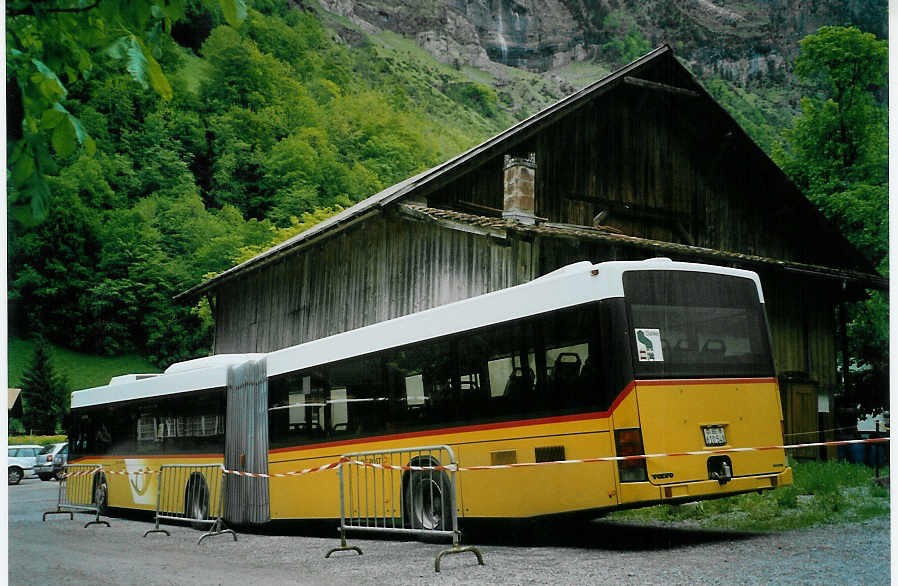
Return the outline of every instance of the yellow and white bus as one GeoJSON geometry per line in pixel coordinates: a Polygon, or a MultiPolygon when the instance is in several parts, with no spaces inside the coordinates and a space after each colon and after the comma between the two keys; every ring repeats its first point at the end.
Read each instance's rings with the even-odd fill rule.
{"type": "MultiPolygon", "coordinates": [[[[108,470],[134,471],[174,463],[220,463],[230,470],[274,474],[326,465],[347,453],[431,445],[450,445],[460,467],[556,461],[648,454],[706,453],[578,464],[506,468],[457,474],[457,509],[459,520],[527,518],[557,515],[597,516],[613,509],[692,501],[772,488],[792,482],[783,449],[714,453],[718,450],[783,444],[782,413],[760,281],[755,272],[652,258],[646,261],[578,262],[521,285],[265,354],[219,355],[173,365],[163,374],[116,377],[107,386],[73,392],[70,436],[71,462],[101,464],[108,470]]],[[[227,488],[227,522],[259,525],[278,519],[336,519],[340,513],[338,478],[333,472],[296,477],[248,479],[254,490],[227,488]]],[[[154,510],[155,475],[98,475],[96,493],[102,506],[154,510]]]]}

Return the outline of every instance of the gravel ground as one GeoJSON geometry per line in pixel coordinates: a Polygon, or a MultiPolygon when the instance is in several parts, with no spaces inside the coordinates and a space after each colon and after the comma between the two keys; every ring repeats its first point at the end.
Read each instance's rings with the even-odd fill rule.
{"type": "Polygon", "coordinates": [[[41,512],[55,508],[56,482],[24,481],[21,485],[9,487],[9,584],[85,583],[98,584],[220,584],[275,583],[346,585],[379,584],[801,584],[888,584],[890,580],[889,519],[884,517],[869,522],[767,534],[664,527],[596,521],[584,524],[542,524],[532,527],[513,526],[506,534],[469,532],[466,540],[479,545],[486,565],[480,567],[471,553],[443,557],[441,574],[433,571],[434,558],[445,546],[439,544],[351,538],[349,542],[362,548],[364,555],[341,553],[325,560],[325,552],[339,544],[338,539],[281,535],[240,534],[236,543],[228,535],[206,539],[202,545],[195,544],[200,532],[185,527],[170,526],[171,537],[143,534],[153,523],[141,520],[112,518],[110,527],[83,527],[89,516],[52,516],[42,523],[41,512]]]}

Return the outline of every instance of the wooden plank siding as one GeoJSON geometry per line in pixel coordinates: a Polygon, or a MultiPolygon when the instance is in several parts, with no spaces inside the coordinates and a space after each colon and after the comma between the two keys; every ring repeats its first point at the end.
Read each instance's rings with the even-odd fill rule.
{"type": "Polygon", "coordinates": [[[795,372],[804,373],[819,384],[822,391],[832,393],[839,385],[837,365],[838,346],[837,325],[835,308],[839,297],[838,283],[828,284],[791,276],[761,274],[770,324],[777,369],[778,373],[795,372]]]}
{"type": "Polygon", "coordinates": [[[528,281],[537,276],[538,262],[535,243],[516,238],[500,241],[471,233],[448,229],[406,219],[380,216],[358,224],[322,242],[221,286],[217,291],[215,353],[266,352],[374,323],[528,281]]]}
{"type": "MultiPolygon", "coordinates": [[[[501,240],[389,214],[366,220],[318,244],[221,286],[217,292],[215,353],[271,351],[525,282],[576,261],[640,260],[652,255],[637,248],[594,243],[572,238],[536,238],[531,241],[511,236],[501,240]]],[[[838,387],[835,306],[840,291],[836,281],[814,281],[780,272],[761,272],[778,372],[801,371],[820,384],[821,391],[830,394],[838,387]]],[[[674,260],[695,261],[687,256],[674,256],[674,260]]]]}

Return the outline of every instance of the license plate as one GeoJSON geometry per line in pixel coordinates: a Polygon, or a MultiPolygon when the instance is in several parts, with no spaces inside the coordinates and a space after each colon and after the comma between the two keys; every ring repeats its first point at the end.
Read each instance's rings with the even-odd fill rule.
{"type": "Polygon", "coordinates": [[[723,426],[706,426],[702,428],[704,436],[705,446],[721,446],[727,444],[724,428],[723,426]]]}

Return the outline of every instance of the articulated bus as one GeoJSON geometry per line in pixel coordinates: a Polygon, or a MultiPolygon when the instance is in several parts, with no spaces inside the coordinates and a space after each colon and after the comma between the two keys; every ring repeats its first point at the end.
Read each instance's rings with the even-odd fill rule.
{"type": "MultiPolygon", "coordinates": [[[[536,518],[555,515],[594,517],[615,509],[693,501],[773,488],[791,483],[792,475],[783,450],[726,452],[718,450],[783,444],[782,413],[760,280],[755,272],[652,258],[646,261],[578,262],[527,283],[265,354],[218,355],[173,365],[164,374],[115,377],[107,386],[73,392],[69,435],[72,462],[103,465],[108,470],[135,471],[175,463],[221,464],[230,470],[283,473],[331,464],[347,453],[448,444],[461,467],[699,451],[708,453],[574,464],[503,468],[457,473],[457,511],[459,520],[536,518]]],[[[340,514],[338,474],[326,472],[297,477],[247,479],[256,489],[227,491],[229,522],[256,525],[278,520],[337,519],[340,514]]],[[[101,507],[153,510],[156,496],[155,475],[96,475],[95,495],[101,507]]],[[[401,464],[437,465],[445,462],[419,461],[401,464]]]]}

